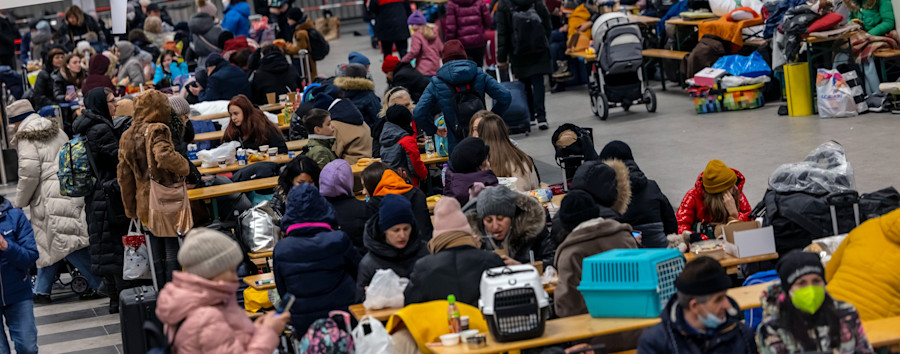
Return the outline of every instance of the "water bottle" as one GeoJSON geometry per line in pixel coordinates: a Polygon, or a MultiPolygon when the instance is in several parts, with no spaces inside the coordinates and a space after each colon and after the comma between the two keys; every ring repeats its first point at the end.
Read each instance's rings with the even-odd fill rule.
{"type": "Polygon", "coordinates": [[[244,149],[238,149],[236,152],[236,158],[239,166],[243,166],[247,165],[247,161],[246,150],[244,149]]]}
{"type": "Polygon", "coordinates": [[[448,169],[448,164],[443,164],[442,168],[441,177],[442,185],[445,186],[446,186],[445,177],[445,175],[448,169]]]}
{"type": "Polygon", "coordinates": [[[190,160],[196,160],[198,159],[197,155],[197,151],[198,149],[197,144],[188,144],[187,146],[187,150],[188,156],[190,160]]]}
{"type": "Polygon", "coordinates": [[[424,135],[425,139],[425,148],[427,157],[434,157],[435,155],[435,144],[433,138],[434,137],[429,137],[426,135],[424,135]]]}

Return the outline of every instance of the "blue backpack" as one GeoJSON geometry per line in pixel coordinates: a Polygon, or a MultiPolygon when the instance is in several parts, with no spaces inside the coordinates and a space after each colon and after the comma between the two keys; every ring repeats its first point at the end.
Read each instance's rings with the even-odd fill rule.
{"type": "MultiPolygon", "coordinates": [[[[765,271],[756,273],[747,278],[743,284],[745,286],[760,284],[769,282],[780,279],[779,278],[775,270],[765,271]]],[[[755,332],[757,327],[761,324],[763,311],[762,308],[755,308],[751,309],[744,310],[745,323],[755,332]]]]}

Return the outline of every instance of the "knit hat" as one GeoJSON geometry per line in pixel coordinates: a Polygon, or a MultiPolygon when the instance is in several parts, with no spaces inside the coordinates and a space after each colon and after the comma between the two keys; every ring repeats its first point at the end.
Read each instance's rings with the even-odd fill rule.
{"type": "Polygon", "coordinates": [[[571,190],[562,200],[558,214],[563,227],[569,230],[574,230],[577,226],[586,221],[598,217],[600,213],[600,209],[589,193],[581,190],[571,190]]]}
{"type": "Polygon", "coordinates": [[[415,134],[411,126],[412,120],[412,114],[407,107],[396,104],[394,104],[386,110],[385,117],[386,121],[394,124],[398,126],[411,135],[415,134]]]}
{"type": "Polygon", "coordinates": [[[396,67],[400,62],[400,59],[396,56],[392,55],[388,55],[390,56],[385,57],[382,66],[382,70],[384,73],[393,72],[396,67]]]}
{"type": "Polygon", "coordinates": [[[330,162],[324,166],[319,175],[319,187],[321,195],[326,197],[353,196],[353,185],[354,183],[352,169],[349,163],[341,158],[330,162]]]}
{"type": "Polygon", "coordinates": [[[188,232],[177,255],[177,260],[186,272],[208,279],[212,278],[228,270],[235,270],[242,260],[243,256],[240,245],[228,236],[218,231],[207,228],[197,227],[188,232]]]}
{"type": "Polygon", "coordinates": [[[355,52],[351,52],[348,56],[348,59],[349,63],[354,64],[352,63],[360,64],[364,66],[369,66],[371,63],[369,59],[364,55],[358,52],[354,51],[355,52]]]}
{"type": "Polygon", "coordinates": [[[445,63],[455,60],[465,60],[468,58],[464,48],[462,44],[459,40],[454,39],[446,42],[443,49],[442,54],[442,62],[445,63]]]}
{"type": "Polygon", "coordinates": [[[217,9],[215,5],[210,1],[206,1],[204,5],[200,6],[198,6],[198,12],[208,14],[213,17],[216,17],[217,13],[217,9]]]}
{"type": "Polygon", "coordinates": [[[286,14],[288,19],[290,19],[299,22],[303,19],[303,12],[300,8],[292,7],[288,9],[286,14]]]}
{"type": "Polygon", "coordinates": [[[459,231],[471,234],[473,233],[465,215],[462,213],[460,203],[454,198],[443,197],[439,200],[435,206],[434,211],[434,227],[432,235],[436,238],[442,234],[453,231],[459,231]]]}
{"type": "Polygon", "coordinates": [[[711,160],[708,164],[702,176],[702,182],[705,192],[712,194],[717,194],[727,191],[735,185],[737,181],[737,177],[736,173],[722,162],[718,160],[711,160]]]}
{"type": "Polygon", "coordinates": [[[379,220],[378,225],[383,233],[392,227],[399,224],[406,224],[415,225],[415,218],[412,211],[412,206],[408,199],[398,194],[387,194],[382,200],[379,209],[379,220]]]}
{"type": "Polygon", "coordinates": [[[168,96],[169,105],[176,114],[180,116],[186,115],[190,113],[190,106],[188,102],[184,98],[180,96],[168,96]]]}
{"type": "Polygon", "coordinates": [[[786,293],[798,279],[803,276],[809,274],[818,274],[825,280],[825,270],[819,258],[815,253],[805,252],[798,250],[794,250],[781,258],[777,265],[776,269],[782,285],[782,288],[786,293]]]}
{"type": "Polygon", "coordinates": [[[487,216],[492,215],[500,215],[508,217],[514,217],[516,212],[516,200],[518,197],[518,193],[509,189],[504,186],[501,185],[487,188],[480,193],[477,199],[476,209],[478,218],[482,219],[487,216]]]}
{"type": "Polygon", "coordinates": [[[360,78],[366,78],[368,73],[367,69],[366,69],[365,65],[357,63],[350,63],[344,67],[343,77],[360,78]]]}
{"type": "Polygon", "coordinates": [[[85,51],[95,52],[89,41],[83,40],[76,43],[76,52],[78,53],[82,53],[85,51]]]}
{"type": "Polygon", "coordinates": [[[38,31],[47,32],[51,31],[51,27],[49,23],[45,20],[42,20],[37,23],[35,27],[38,31]]]}
{"type": "Polygon", "coordinates": [[[487,159],[489,152],[489,146],[485,145],[484,141],[476,137],[467,137],[458,143],[450,155],[450,167],[453,172],[458,173],[470,173],[477,172],[483,162],[487,159]]]}
{"type": "Polygon", "coordinates": [[[211,67],[215,67],[222,63],[223,63],[227,62],[223,56],[217,53],[210,53],[206,58],[206,59],[205,63],[207,68],[211,67]]]}
{"type": "Polygon", "coordinates": [[[731,285],[731,281],[719,262],[712,258],[705,256],[700,256],[689,262],[685,266],[682,272],[675,281],[675,286],[678,291],[688,295],[697,296],[702,296],[715,294],[727,290],[731,285]]]}
{"type": "Polygon", "coordinates": [[[615,140],[608,143],[602,150],[599,156],[599,160],[617,159],[623,161],[634,160],[631,149],[627,144],[619,140],[615,140]]]}
{"type": "Polygon", "coordinates": [[[424,16],[421,12],[417,11],[413,11],[413,13],[409,16],[407,20],[407,24],[411,26],[414,25],[424,25],[428,24],[424,16]]]}
{"type": "Polygon", "coordinates": [[[8,123],[17,123],[22,121],[31,114],[35,113],[31,103],[26,99],[21,99],[14,102],[7,107],[8,123]]]}

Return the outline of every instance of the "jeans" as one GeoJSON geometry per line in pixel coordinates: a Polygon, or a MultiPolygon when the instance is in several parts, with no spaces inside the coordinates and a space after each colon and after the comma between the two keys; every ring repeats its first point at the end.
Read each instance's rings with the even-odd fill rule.
{"type": "Polygon", "coordinates": [[[384,57],[391,55],[393,50],[393,46],[396,45],[399,59],[402,59],[407,52],[407,47],[408,45],[406,39],[405,40],[393,42],[389,41],[380,41],[382,48],[382,52],[384,57]]]}
{"type": "Polygon", "coordinates": [[[478,47],[476,48],[471,48],[465,49],[466,54],[469,60],[474,61],[479,68],[483,66],[486,47],[478,47]]]}
{"type": "Polygon", "coordinates": [[[532,112],[532,120],[536,120],[539,122],[546,122],[545,101],[545,92],[544,75],[542,74],[532,76],[523,78],[522,76],[518,78],[525,86],[526,97],[528,102],[529,111],[532,112]]]}
{"type": "Polygon", "coordinates": [[[569,59],[565,53],[567,48],[567,33],[556,30],[551,32],[550,43],[550,52],[553,63],[554,70],[558,70],[557,66],[556,61],[569,59]]]}
{"type": "MultiPolygon", "coordinates": [[[[89,249],[86,247],[71,253],[64,258],[77,268],[86,279],[91,289],[98,290],[100,280],[90,272],[91,267],[90,254],[89,249]]],[[[35,282],[34,293],[42,295],[50,295],[52,292],[52,286],[56,279],[56,275],[60,266],[62,266],[62,260],[46,267],[38,268],[35,282]]]]}
{"type": "MultiPolygon", "coordinates": [[[[37,338],[37,332],[33,310],[33,301],[29,299],[14,304],[10,304],[2,307],[2,321],[8,329],[9,336],[14,343],[15,349],[18,354],[23,354],[38,353],[37,338]]],[[[7,354],[11,352],[9,344],[5,333],[1,336],[0,343],[0,354],[7,354]]]]}

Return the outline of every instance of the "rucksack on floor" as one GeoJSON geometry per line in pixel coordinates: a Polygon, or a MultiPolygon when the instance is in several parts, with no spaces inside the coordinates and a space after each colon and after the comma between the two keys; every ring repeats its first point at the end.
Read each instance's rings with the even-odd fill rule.
{"type": "Polygon", "coordinates": [[[64,144],[59,154],[58,171],[57,173],[60,187],[60,193],[63,196],[76,197],[83,197],[89,195],[93,190],[96,179],[94,172],[93,162],[91,158],[86,140],[81,136],[77,136],[70,141],[64,144]]]}
{"type": "Polygon", "coordinates": [[[513,42],[512,44],[513,50],[512,54],[517,56],[522,55],[531,55],[541,53],[549,50],[549,44],[541,18],[535,9],[535,5],[533,3],[528,9],[524,10],[513,8],[512,15],[513,42]]]}
{"type": "Polygon", "coordinates": [[[314,29],[309,29],[307,30],[310,43],[310,55],[312,60],[317,61],[323,60],[330,52],[330,46],[328,42],[320,32],[314,29]]]}
{"type": "Polygon", "coordinates": [[[317,319],[309,328],[300,341],[300,347],[298,352],[301,354],[351,354],[355,353],[354,340],[350,333],[350,316],[347,312],[341,311],[331,311],[328,318],[317,319]],[[331,316],[342,316],[345,324],[345,329],[341,329],[331,316]]]}

